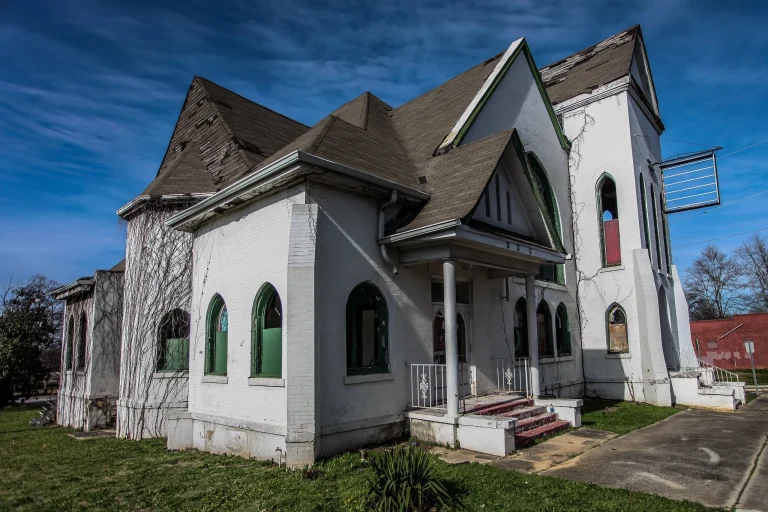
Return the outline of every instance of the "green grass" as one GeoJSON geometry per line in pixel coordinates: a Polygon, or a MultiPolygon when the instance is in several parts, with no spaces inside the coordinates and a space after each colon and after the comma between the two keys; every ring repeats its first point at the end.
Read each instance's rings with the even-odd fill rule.
{"type": "MultiPolygon", "coordinates": [[[[366,492],[365,475],[371,471],[356,453],[340,455],[317,465],[317,474],[305,479],[301,471],[288,471],[269,464],[230,456],[214,455],[193,451],[165,451],[163,440],[126,441],[112,438],[77,441],[67,436],[70,430],[59,427],[32,428],[26,424],[36,413],[34,408],[11,408],[0,413],[0,510],[60,511],[75,510],[183,510],[328,511],[357,510],[366,492]]],[[[458,492],[470,511],[556,510],[697,511],[711,510],[692,503],[671,501],[660,497],[540,476],[523,474],[475,464],[450,466],[439,461],[437,472],[458,492]]]]}
{"type": "Polygon", "coordinates": [[[757,393],[753,393],[747,392],[746,394],[745,392],[746,404],[748,404],[754,400],[759,396],[757,393]]]}
{"type": "MultiPolygon", "coordinates": [[[[732,371],[738,375],[741,382],[743,382],[750,386],[754,386],[754,381],[751,369],[747,370],[740,369],[738,370],[728,370],[732,371]]],[[[768,385],[768,369],[756,369],[755,371],[758,383],[758,385],[768,385]]]]}
{"type": "Polygon", "coordinates": [[[671,407],[663,407],[639,403],[589,398],[585,398],[582,410],[582,426],[613,432],[621,435],[649,425],[664,419],[686,408],[681,406],[671,407]]]}

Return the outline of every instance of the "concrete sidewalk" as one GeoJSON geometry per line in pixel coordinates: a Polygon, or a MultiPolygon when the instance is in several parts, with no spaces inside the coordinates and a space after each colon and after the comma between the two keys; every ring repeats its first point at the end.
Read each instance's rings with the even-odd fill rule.
{"type": "Polygon", "coordinates": [[[589,482],[608,487],[622,488],[665,496],[670,498],[698,502],[708,506],[768,511],[768,396],[763,396],[733,413],[702,410],[686,410],[655,424],[607,442],[545,472],[549,475],[574,480],[589,482]]]}

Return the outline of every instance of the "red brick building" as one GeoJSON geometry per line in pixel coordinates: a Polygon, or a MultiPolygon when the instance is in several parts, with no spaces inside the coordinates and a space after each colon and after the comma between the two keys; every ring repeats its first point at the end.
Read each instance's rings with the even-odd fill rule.
{"type": "Polygon", "coordinates": [[[729,319],[694,321],[690,322],[692,342],[694,349],[701,359],[724,369],[751,369],[751,362],[745,350],[744,341],[749,340],[754,341],[755,353],[755,368],[768,368],[768,313],[736,315],[729,319]]]}

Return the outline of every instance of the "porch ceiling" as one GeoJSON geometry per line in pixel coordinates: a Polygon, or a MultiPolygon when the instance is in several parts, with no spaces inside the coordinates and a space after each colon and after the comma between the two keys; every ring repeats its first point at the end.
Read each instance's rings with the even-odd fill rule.
{"type": "Polygon", "coordinates": [[[427,232],[417,233],[413,236],[407,237],[390,236],[379,241],[383,244],[399,249],[399,263],[406,266],[422,264],[437,261],[452,260],[485,267],[501,271],[508,275],[527,275],[537,273],[541,264],[562,263],[566,260],[567,255],[532,242],[476,229],[462,224],[457,221],[427,232]]]}

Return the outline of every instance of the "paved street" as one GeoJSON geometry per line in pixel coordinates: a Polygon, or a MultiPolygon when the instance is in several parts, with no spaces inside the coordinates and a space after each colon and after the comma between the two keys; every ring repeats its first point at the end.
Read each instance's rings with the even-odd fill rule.
{"type": "Polygon", "coordinates": [[[768,511],[768,396],[764,396],[733,413],[698,410],[686,410],[658,423],[607,442],[544,473],[552,476],[595,483],[602,486],[622,488],[653,493],[676,499],[685,499],[711,506],[731,508],[736,504],[738,509],[768,511]]]}

